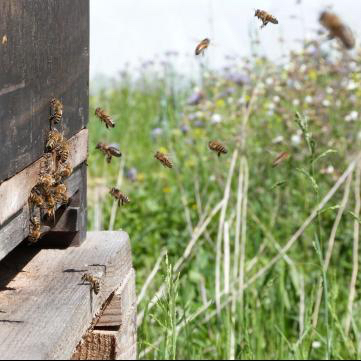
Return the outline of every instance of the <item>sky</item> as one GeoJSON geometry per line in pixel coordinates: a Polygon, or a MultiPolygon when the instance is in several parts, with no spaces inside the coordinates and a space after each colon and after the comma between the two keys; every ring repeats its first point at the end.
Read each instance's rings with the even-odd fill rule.
{"type": "Polygon", "coordinates": [[[299,47],[297,40],[310,36],[313,31],[319,28],[318,17],[322,10],[329,6],[348,24],[357,36],[361,9],[361,1],[357,0],[91,0],[90,78],[100,73],[113,78],[127,64],[136,65],[151,59],[159,59],[168,51],[177,51],[183,60],[177,65],[182,69],[191,69],[196,60],[193,54],[196,44],[205,37],[210,38],[212,46],[208,49],[207,56],[211,67],[220,67],[225,64],[225,56],[246,56],[250,54],[250,34],[259,33],[261,43],[260,47],[261,53],[273,59],[279,59],[284,51],[299,47]],[[278,18],[279,25],[270,24],[260,31],[260,22],[253,15],[256,8],[268,11],[278,18]],[[283,50],[278,40],[281,35],[285,40],[283,50]]]}

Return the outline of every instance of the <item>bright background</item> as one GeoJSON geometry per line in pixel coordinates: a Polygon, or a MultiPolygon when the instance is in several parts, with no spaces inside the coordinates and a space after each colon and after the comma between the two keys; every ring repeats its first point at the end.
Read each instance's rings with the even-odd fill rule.
{"type": "Polygon", "coordinates": [[[312,31],[319,28],[317,19],[321,10],[329,6],[340,15],[353,30],[357,37],[361,10],[361,2],[354,0],[274,0],[270,1],[262,0],[103,0],[91,0],[91,79],[97,74],[113,76],[128,63],[135,65],[147,60],[160,58],[167,51],[172,50],[177,51],[182,56],[178,64],[179,68],[190,70],[196,65],[193,53],[196,43],[206,37],[210,38],[214,46],[209,49],[209,65],[215,67],[223,66],[226,55],[239,56],[250,55],[250,34],[257,34],[261,23],[253,16],[255,8],[267,10],[279,19],[279,26],[268,25],[262,32],[260,48],[261,52],[273,59],[279,59],[284,50],[298,47],[297,39],[303,39],[311,35],[312,31]],[[281,35],[285,40],[283,50],[278,41],[281,35]]]}

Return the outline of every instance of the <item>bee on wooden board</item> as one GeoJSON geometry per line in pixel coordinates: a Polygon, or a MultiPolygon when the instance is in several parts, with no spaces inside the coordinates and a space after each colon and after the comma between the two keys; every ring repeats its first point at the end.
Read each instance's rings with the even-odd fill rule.
{"type": "Polygon", "coordinates": [[[128,196],[123,193],[118,189],[113,187],[109,192],[117,201],[118,199],[118,206],[122,206],[125,204],[130,203],[130,198],[129,200],[128,196]]]}
{"type": "Polygon", "coordinates": [[[228,152],[225,146],[220,142],[216,140],[212,140],[214,141],[209,141],[208,146],[208,148],[212,151],[216,152],[218,155],[219,158],[221,154],[225,154],[228,152]]]}
{"type": "Polygon", "coordinates": [[[99,107],[95,109],[95,115],[105,124],[107,128],[114,128],[115,126],[115,124],[112,119],[104,110],[99,107]]]}
{"type": "Polygon", "coordinates": [[[100,282],[97,278],[92,275],[88,273],[84,273],[81,279],[84,282],[82,283],[87,282],[90,284],[91,288],[91,289],[96,295],[99,293],[100,289],[100,282]]]}
{"type": "Polygon", "coordinates": [[[258,9],[256,10],[255,11],[255,16],[261,20],[263,24],[262,24],[261,28],[265,27],[268,23],[278,24],[278,20],[273,16],[267,12],[263,10],[258,9]]]}
{"type": "Polygon", "coordinates": [[[49,120],[51,121],[55,120],[54,121],[55,124],[59,123],[62,118],[63,114],[63,106],[62,102],[54,97],[52,97],[50,101],[51,110],[51,114],[49,120]]]}
{"type": "Polygon", "coordinates": [[[355,44],[355,39],[353,34],[350,28],[344,24],[340,18],[334,13],[327,11],[325,11],[320,14],[319,21],[329,32],[329,38],[331,39],[336,38],[340,40],[346,49],[350,49],[354,48],[355,44]]]}
{"type": "Polygon", "coordinates": [[[36,241],[40,239],[41,235],[41,226],[40,221],[38,217],[33,217],[30,219],[30,223],[29,236],[28,238],[31,243],[35,243],[36,241]]]}
{"type": "Polygon", "coordinates": [[[68,160],[70,151],[69,145],[67,141],[63,141],[59,146],[57,149],[57,158],[61,163],[65,163],[68,160]]]}
{"type": "Polygon", "coordinates": [[[38,185],[39,185],[43,188],[46,193],[48,189],[49,189],[55,184],[55,180],[52,174],[44,174],[39,177],[39,180],[38,185]]]}
{"type": "Polygon", "coordinates": [[[200,54],[204,55],[205,50],[207,49],[210,43],[210,39],[206,38],[205,38],[198,44],[195,50],[195,55],[200,55],[200,54]]]}
{"type": "Polygon", "coordinates": [[[173,164],[168,155],[159,151],[157,151],[154,156],[157,160],[161,162],[161,164],[165,167],[172,168],[173,166],[173,164]]]}
{"type": "Polygon", "coordinates": [[[48,139],[46,146],[46,147],[49,151],[53,151],[53,150],[58,148],[63,142],[64,141],[63,134],[58,131],[59,130],[54,129],[49,132],[48,139]]]}
{"type": "Polygon", "coordinates": [[[57,185],[53,188],[55,202],[58,203],[66,204],[69,202],[69,198],[66,193],[67,192],[67,188],[65,184],[62,183],[57,185]]]}
{"type": "Polygon", "coordinates": [[[29,203],[38,207],[43,207],[44,205],[44,200],[43,196],[39,194],[37,190],[34,188],[33,188],[30,193],[30,195],[28,199],[29,203]]]}
{"type": "Polygon", "coordinates": [[[288,159],[289,157],[289,153],[287,152],[281,152],[281,153],[277,155],[277,156],[272,163],[272,167],[275,167],[282,163],[284,161],[288,159]]]}
{"type": "Polygon", "coordinates": [[[58,180],[59,178],[62,179],[69,177],[72,174],[73,170],[72,166],[68,163],[64,163],[59,166],[59,168],[56,173],[57,179],[58,180]]]}
{"type": "Polygon", "coordinates": [[[96,145],[96,149],[98,149],[103,152],[106,156],[106,159],[108,163],[110,163],[112,159],[113,155],[115,157],[121,157],[122,155],[117,145],[115,144],[108,145],[103,143],[99,143],[96,145]]]}

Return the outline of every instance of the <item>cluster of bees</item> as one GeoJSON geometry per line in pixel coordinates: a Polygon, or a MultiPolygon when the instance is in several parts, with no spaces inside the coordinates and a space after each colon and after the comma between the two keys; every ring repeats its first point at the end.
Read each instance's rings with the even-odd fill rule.
{"type": "Polygon", "coordinates": [[[49,132],[45,152],[45,158],[41,165],[37,184],[32,189],[28,199],[30,211],[30,220],[29,241],[33,243],[37,242],[41,236],[41,221],[43,217],[51,218],[55,220],[55,213],[58,205],[67,204],[69,200],[67,193],[67,188],[63,181],[71,175],[73,170],[68,160],[69,156],[69,146],[68,141],[64,138],[63,134],[53,127],[53,123],[57,124],[61,121],[63,113],[63,105],[59,99],[52,98],[50,102],[50,116],[49,118],[51,130],[49,132]]]}

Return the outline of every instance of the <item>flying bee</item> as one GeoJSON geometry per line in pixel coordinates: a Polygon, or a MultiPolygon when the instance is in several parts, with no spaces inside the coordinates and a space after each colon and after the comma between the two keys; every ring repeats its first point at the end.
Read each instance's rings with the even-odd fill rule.
{"type": "Polygon", "coordinates": [[[97,278],[92,275],[88,273],[84,273],[81,279],[84,282],[82,283],[87,282],[90,284],[91,288],[91,290],[93,290],[96,295],[99,293],[100,289],[100,282],[97,278]]]}
{"type": "Polygon", "coordinates": [[[63,141],[59,146],[57,149],[57,157],[61,163],[65,163],[68,160],[70,151],[68,142],[67,141],[63,141]]]}
{"type": "Polygon", "coordinates": [[[30,204],[40,207],[43,207],[44,205],[44,198],[34,189],[32,189],[30,193],[29,199],[28,200],[30,204]]]}
{"type": "Polygon", "coordinates": [[[41,236],[41,226],[40,221],[38,217],[34,217],[30,219],[29,236],[29,241],[32,243],[36,243],[36,242],[41,236]]]}
{"type": "Polygon", "coordinates": [[[69,198],[66,194],[67,190],[67,188],[65,184],[62,183],[57,185],[53,188],[55,202],[58,203],[66,204],[69,202],[69,198]]]}
{"type": "Polygon", "coordinates": [[[221,154],[226,154],[228,152],[225,146],[221,143],[219,141],[213,140],[208,143],[208,148],[213,151],[217,153],[219,158],[221,154]]]}
{"type": "Polygon", "coordinates": [[[200,54],[204,55],[205,50],[207,49],[210,43],[210,39],[206,38],[205,38],[198,44],[195,50],[195,55],[200,55],[200,54]]]}
{"type": "Polygon", "coordinates": [[[110,163],[112,159],[113,156],[117,157],[121,157],[122,155],[117,145],[116,144],[108,145],[107,145],[103,143],[99,143],[96,145],[96,149],[98,149],[102,151],[107,157],[106,158],[107,162],[110,163]]]}
{"type": "Polygon", "coordinates": [[[50,101],[51,111],[51,115],[49,119],[50,121],[54,120],[55,124],[59,123],[62,118],[63,112],[63,105],[61,101],[60,100],[53,97],[52,97],[50,101]]]}
{"type": "Polygon", "coordinates": [[[127,196],[119,190],[115,188],[112,188],[109,192],[114,198],[118,200],[118,206],[120,206],[129,203],[130,201],[128,197],[129,196],[127,196]]]}
{"type": "Polygon", "coordinates": [[[329,39],[337,38],[340,40],[345,48],[350,49],[354,48],[355,44],[355,39],[353,34],[350,28],[345,25],[339,17],[335,14],[328,11],[325,11],[320,14],[319,21],[329,32],[329,39]]]}
{"type": "Polygon", "coordinates": [[[263,24],[261,27],[262,28],[266,26],[269,22],[274,24],[278,24],[278,20],[275,17],[263,10],[262,10],[259,9],[255,10],[255,16],[261,20],[263,24]]]}
{"type": "Polygon", "coordinates": [[[157,151],[154,156],[157,160],[161,162],[162,165],[166,167],[171,168],[173,167],[173,164],[168,155],[165,154],[159,151],[157,151]]]}
{"type": "Polygon", "coordinates": [[[278,154],[274,161],[272,163],[272,167],[275,167],[282,163],[284,161],[288,159],[289,157],[289,153],[287,152],[280,152],[282,153],[278,154]]]}
{"type": "Polygon", "coordinates": [[[95,115],[103,122],[104,122],[107,128],[114,128],[115,126],[115,124],[112,119],[104,110],[99,107],[95,109],[95,115]]]}
{"type": "Polygon", "coordinates": [[[58,131],[59,130],[54,129],[49,132],[48,139],[46,146],[47,149],[51,151],[55,149],[60,146],[63,141],[64,141],[63,134],[58,131]]]}

